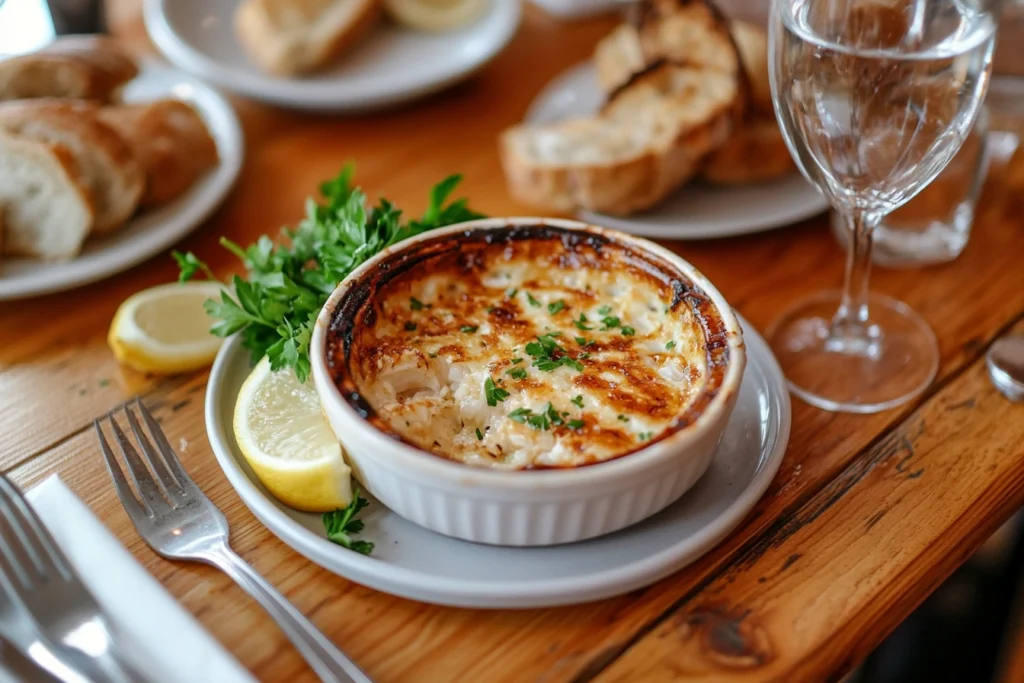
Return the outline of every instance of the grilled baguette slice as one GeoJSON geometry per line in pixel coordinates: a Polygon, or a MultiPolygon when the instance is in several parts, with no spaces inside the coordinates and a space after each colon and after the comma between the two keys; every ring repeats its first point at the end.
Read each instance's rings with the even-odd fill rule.
{"type": "Polygon", "coordinates": [[[705,155],[724,143],[731,131],[740,94],[737,79],[725,73],[660,63],[637,75],[616,93],[598,116],[590,119],[577,119],[545,126],[515,126],[501,135],[501,154],[510,193],[520,201],[557,211],[581,208],[610,214],[623,215],[649,208],[696,174],[705,155]]]}
{"type": "Polygon", "coordinates": [[[706,181],[716,184],[729,185],[763,182],[784,176],[797,169],[774,117],[754,116],[737,128],[723,146],[715,151],[705,160],[701,174],[706,181]]]}
{"type": "Polygon", "coordinates": [[[139,73],[134,59],[113,39],[100,36],[64,36],[37,52],[10,58],[0,61],[0,100],[5,100],[50,97],[91,99],[109,101],[115,98],[120,88],[139,73]]]}
{"type": "Polygon", "coordinates": [[[261,68],[275,75],[294,76],[310,72],[329,64],[366,31],[378,17],[380,10],[380,0],[243,0],[235,13],[235,33],[251,59],[261,68]]]}
{"type": "Polygon", "coordinates": [[[141,207],[155,207],[166,203],[180,196],[200,177],[219,162],[217,147],[202,119],[193,108],[181,100],[166,99],[140,104],[110,106],[101,108],[99,118],[120,133],[140,163],[145,179],[145,189],[141,199],[141,207]]]}
{"type": "Polygon", "coordinates": [[[95,220],[92,230],[93,234],[102,235],[120,228],[137,209],[144,187],[144,177],[142,168],[125,140],[98,117],[99,105],[87,102],[48,99],[0,103],[0,128],[20,136],[63,145],[73,155],[78,169],[95,203],[95,220]]]}
{"type": "Polygon", "coordinates": [[[628,23],[623,23],[598,42],[593,56],[593,60],[599,84],[604,93],[610,93],[625,84],[634,74],[644,70],[649,63],[641,45],[639,32],[636,27],[628,23]]]}
{"type": "Polygon", "coordinates": [[[4,209],[4,254],[39,257],[52,260],[67,260],[77,255],[92,226],[94,215],[89,194],[77,171],[72,154],[62,145],[0,133],[0,204],[4,209]]]}
{"type": "Polygon", "coordinates": [[[741,21],[735,20],[730,23],[730,31],[737,47],[750,88],[750,105],[757,114],[774,117],[774,111],[769,76],[767,35],[764,29],[757,25],[741,21]]]}

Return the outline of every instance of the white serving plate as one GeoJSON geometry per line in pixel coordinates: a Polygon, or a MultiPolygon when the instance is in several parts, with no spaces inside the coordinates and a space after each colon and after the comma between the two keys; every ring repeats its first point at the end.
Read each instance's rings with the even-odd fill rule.
{"type": "Polygon", "coordinates": [[[129,268],[164,250],[201,224],[223,200],[235,182],[242,166],[244,151],[243,134],[234,110],[221,94],[199,80],[165,64],[146,60],[141,64],[140,74],[125,88],[124,99],[129,102],[140,102],[169,97],[182,99],[192,104],[203,118],[217,145],[220,163],[180,197],[172,202],[133,217],[124,228],[106,237],[87,241],[81,254],[72,261],[50,262],[26,258],[6,258],[0,261],[0,300],[16,299],[69,289],[98,280],[129,268]]]}
{"type": "Polygon", "coordinates": [[[239,0],[145,0],[144,13],[146,27],[155,44],[172,63],[222,87],[250,97],[289,108],[343,112],[374,109],[403,102],[440,90],[469,76],[493,59],[513,38],[522,13],[518,0],[490,0],[490,8],[475,23],[458,30],[441,33],[416,31],[381,21],[355,49],[343,55],[335,66],[301,78],[282,78],[267,74],[249,60],[233,31],[233,16],[239,0]]]}
{"type": "MultiPolygon", "coordinates": [[[[690,183],[649,211],[627,217],[617,217],[585,211],[578,212],[579,217],[586,222],[656,239],[701,239],[725,237],[758,232],[794,223],[827,211],[828,204],[824,197],[798,173],[771,182],[729,187],[717,187],[696,183],[690,183]]],[[[587,116],[597,111],[603,102],[604,97],[599,87],[593,65],[588,62],[571,68],[559,75],[535,98],[525,118],[528,123],[554,122],[574,116],[587,116]]]]}
{"type": "Polygon", "coordinates": [[[375,501],[361,514],[367,525],[360,537],[377,544],[372,556],[361,555],[326,541],[319,515],[292,511],[269,495],[246,464],[234,440],[231,424],[235,398],[252,365],[237,336],[227,342],[219,354],[210,375],[205,404],[207,431],[212,448],[230,483],[257,518],[274,534],[304,556],[332,572],[369,587],[403,597],[437,604],[482,608],[526,608],[587,602],[620,594],[648,585],[680,569],[711,549],[741,522],[769,485],[784,455],[790,432],[790,401],[783,376],[766,343],[749,324],[742,320],[748,360],[739,399],[717,453],[705,476],[677,502],[654,516],[622,531],[578,543],[537,548],[494,547],[461,541],[426,530],[400,517],[375,501]]]}

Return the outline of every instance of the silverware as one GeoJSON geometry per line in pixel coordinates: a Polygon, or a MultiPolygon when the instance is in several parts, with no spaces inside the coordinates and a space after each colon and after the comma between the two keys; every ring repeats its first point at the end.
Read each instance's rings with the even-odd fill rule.
{"type": "Polygon", "coordinates": [[[159,554],[168,559],[199,561],[217,567],[229,576],[268,612],[323,681],[343,683],[370,683],[370,679],[319,630],[274,588],[231,550],[229,543],[229,527],[222,513],[202,492],[185,472],[160,427],[139,399],[134,402],[152,438],[147,435],[128,404],[123,407],[126,419],[142,452],[141,457],[111,412],[108,419],[134,487],[134,492],[109,446],[99,419],[94,424],[106,464],[118,495],[140,536],[159,554]]]}
{"type": "Polygon", "coordinates": [[[1024,335],[1008,335],[997,340],[992,345],[986,355],[986,364],[991,381],[1002,394],[1011,401],[1019,402],[1024,401],[1024,335]]]}
{"type": "Polygon", "coordinates": [[[23,654],[6,638],[0,637],[0,669],[17,681],[24,683],[61,683],[60,679],[49,673],[23,654]]]}
{"type": "Polygon", "coordinates": [[[98,603],[84,585],[53,538],[19,491],[6,477],[0,475],[0,579],[6,596],[0,603],[0,619],[9,630],[4,635],[28,657],[61,680],[121,683],[135,683],[150,680],[128,665],[114,641],[113,630],[98,603]]]}

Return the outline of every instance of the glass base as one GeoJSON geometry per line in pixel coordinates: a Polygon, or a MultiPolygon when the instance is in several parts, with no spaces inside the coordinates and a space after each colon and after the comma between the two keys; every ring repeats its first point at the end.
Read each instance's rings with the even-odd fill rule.
{"type": "Polygon", "coordinates": [[[825,292],[790,309],[774,324],[767,337],[794,394],[813,406],[836,412],[873,413],[899,406],[918,395],[931,384],[938,370],[939,354],[936,337],[926,322],[904,303],[879,295],[869,296],[869,322],[859,334],[842,336],[831,331],[831,323],[840,303],[840,292],[825,292]]]}

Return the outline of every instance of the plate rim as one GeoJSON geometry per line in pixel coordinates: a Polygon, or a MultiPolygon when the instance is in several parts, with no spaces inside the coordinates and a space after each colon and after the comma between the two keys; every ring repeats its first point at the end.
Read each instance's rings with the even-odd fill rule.
{"type": "MultiPolygon", "coordinates": [[[[114,258],[77,269],[53,269],[53,276],[42,280],[0,275],[0,301],[10,301],[70,290],[99,281],[129,269],[160,253],[202,225],[224,201],[236,183],[243,165],[245,154],[244,134],[235,111],[221,92],[192,75],[166,63],[149,58],[141,60],[139,80],[147,74],[165,74],[180,81],[174,86],[185,84],[217,107],[199,107],[201,115],[216,115],[223,124],[211,133],[217,145],[219,164],[199,183],[207,183],[201,187],[194,186],[184,195],[173,201],[187,200],[179,210],[164,220],[123,241],[116,241],[117,235],[111,236],[116,242],[91,253],[100,255],[114,253],[114,258]],[[199,203],[189,194],[198,189],[207,199],[199,203]]],[[[55,264],[74,264],[77,258],[55,264]]],[[[166,96],[174,97],[173,88],[168,88],[166,96]]],[[[194,103],[200,98],[192,97],[188,101],[194,103]]]]}
{"type": "MultiPolygon", "coordinates": [[[[641,236],[656,239],[705,240],[731,237],[769,231],[791,225],[828,211],[830,207],[824,196],[818,193],[819,201],[800,211],[791,211],[766,220],[754,216],[742,221],[732,221],[728,227],[699,227],[682,231],[675,229],[635,222],[629,219],[580,209],[574,213],[580,220],[641,236]]],[[[523,118],[524,123],[534,122],[539,118],[542,107],[567,89],[571,83],[589,74],[597,73],[592,59],[587,59],[566,68],[551,79],[531,101],[523,118]]],[[[780,182],[789,178],[788,176],[768,182],[780,182]]],[[[797,169],[790,176],[802,176],[797,169]]]]}
{"type": "Polygon", "coordinates": [[[491,581],[456,579],[429,575],[340,548],[295,521],[252,481],[233,452],[225,423],[216,417],[222,402],[233,400],[221,394],[228,370],[238,354],[245,352],[237,335],[223,345],[210,372],[204,404],[207,436],[219,466],[240,499],[269,532],[301,555],[334,574],[368,587],[401,597],[440,605],[476,608],[532,608],[581,603],[618,595],[648,585],[678,571],[714,548],[745,519],[774,479],[788,446],[791,426],[791,401],[781,369],[765,341],[747,321],[740,316],[750,357],[756,356],[780,410],[775,419],[777,434],[773,447],[767,455],[762,452],[756,473],[746,487],[726,509],[696,533],[638,561],[578,577],[548,580],[539,585],[537,581],[491,581]]]}
{"type": "Polygon", "coordinates": [[[522,17],[522,9],[519,0],[493,0],[493,12],[504,12],[508,15],[488,48],[476,59],[454,68],[446,68],[438,75],[420,80],[418,84],[396,88],[383,78],[382,86],[370,92],[347,89],[344,77],[330,80],[275,79],[266,75],[250,73],[223,63],[201,51],[177,32],[168,20],[164,8],[168,0],[144,0],[143,18],[146,29],[154,43],[169,61],[188,72],[241,95],[287,108],[341,113],[371,110],[405,102],[439,91],[471,75],[489,63],[506,48],[517,33],[522,17]]]}

